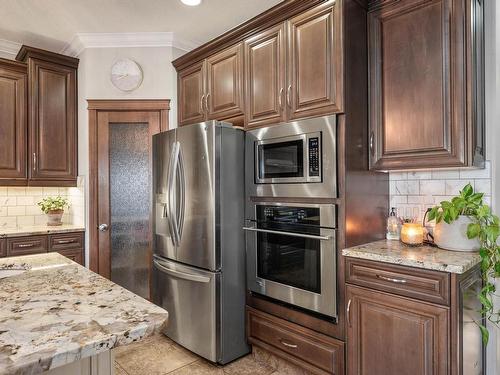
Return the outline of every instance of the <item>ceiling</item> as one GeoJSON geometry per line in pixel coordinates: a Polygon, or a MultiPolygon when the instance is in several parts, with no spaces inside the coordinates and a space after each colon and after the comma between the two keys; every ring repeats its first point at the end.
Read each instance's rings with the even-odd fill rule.
{"type": "Polygon", "coordinates": [[[271,7],[277,4],[282,0],[204,0],[200,6],[190,7],[183,4],[178,0],[0,0],[0,39],[19,43],[59,52],[70,42],[76,33],[162,32],[173,32],[177,38],[198,44],[202,44],[271,7]]]}

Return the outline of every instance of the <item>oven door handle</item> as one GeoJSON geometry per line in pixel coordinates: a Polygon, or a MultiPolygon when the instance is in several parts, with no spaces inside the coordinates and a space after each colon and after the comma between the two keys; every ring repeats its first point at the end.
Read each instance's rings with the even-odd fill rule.
{"type": "Polygon", "coordinates": [[[253,227],[243,227],[243,230],[247,231],[258,232],[268,233],[275,234],[291,236],[296,237],[306,238],[319,240],[326,241],[332,239],[332,236],[322,236],[305,234],[299,233],[280,231],[271,230],[255,228],[253,227]]]}

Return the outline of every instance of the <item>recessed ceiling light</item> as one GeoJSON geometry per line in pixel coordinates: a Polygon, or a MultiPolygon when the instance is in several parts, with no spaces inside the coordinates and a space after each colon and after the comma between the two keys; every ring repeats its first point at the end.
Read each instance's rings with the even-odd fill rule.
{"type": "Polygon", "coordinates": [[[182,3],[189,6],[196,6],[200,4],[202,0],[181,0],[182,3]]]}

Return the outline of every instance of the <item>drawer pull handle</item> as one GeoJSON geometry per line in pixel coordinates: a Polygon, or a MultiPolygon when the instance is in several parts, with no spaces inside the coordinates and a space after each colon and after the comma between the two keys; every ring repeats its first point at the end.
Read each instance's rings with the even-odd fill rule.
{"type": "Polygon", "coordinates": [[[57,244],[68,244],[73,243],[76,241],[73,239],[69,240],[59,240],[58,239],[57,244]]]}
{"type": "Polygon", "coordinates": [[[352,300],[350,298],[347,305],[347,312],[346,314],[348,327],[352,327],[351,326],[350,312],[352,300]]]}
{"type": "Polygon", "coordinates": [[[392,278],[380,275],[377,275],[378,278],[383,280],[395,283],[402,284],[404,284],[408,281],[404,279],[402,279],[392,278]]]}
{"type": "Polygon", "coordinates": [[[298,348],[298,345],[296,344],[291,344],[281,339],[279,340],[282,345],[287,347],[290,348],[294,348],[294,349],[298,348]]]}
{"type": "Polygon", "coordinates": [[[27,248],[32,247],[35,245],[32,243],[28,244],[19,244],[18,247],[21,248],[27,248]]]}

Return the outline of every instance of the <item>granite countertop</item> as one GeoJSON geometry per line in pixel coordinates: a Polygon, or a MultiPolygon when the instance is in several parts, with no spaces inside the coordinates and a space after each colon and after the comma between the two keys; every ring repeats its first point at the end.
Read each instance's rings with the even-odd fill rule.
{"type": "Polygon", "coordinates": [[[382,240],[345,249],[341,252],[344,256],[371,260],[426,269],[446,272],[460,274],[464,273],[481,262],[480,255],[476,252],[459,252],[440,249],[436,247],[427,246],[411,247],[406,245],[399,241],[382,240]]]}
{"type": "Polygon", "coordinates": [[[104,352],[113,348],[131,343],[160,332],[167,323],[168,313],[163,309],[130,292],[108,280],[56,253],[47,253],[20,257],[4,258],[0,260],[0,274],[18,269],[28,269],[16,275],[0,278],[0,374],[35,374],[104,352]]]}
{"type": "Polygon", "coordinates": [[[44,234],[53,234],[70,232],[85,231],[85,228],[80,225],[64,224],[60,226],[49,226],[45,225],[29,226],[24,226],[13,228],[0,228],[0,238],[13,237],[33,235],[44,234]]]}

